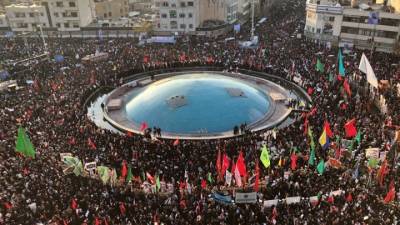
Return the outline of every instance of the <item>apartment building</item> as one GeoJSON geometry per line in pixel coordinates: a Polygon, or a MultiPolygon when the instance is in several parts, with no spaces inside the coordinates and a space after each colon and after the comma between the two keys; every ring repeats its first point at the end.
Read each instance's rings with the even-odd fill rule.
{"type": "Polygon", "coordinates": [[[155,23],[155,30],[159,31],[182,32],[193,32],[198,27],[200,23],[199,10],[199,2],[202,0],[170,0],[166,0],[162,1],[156,0],[155,3],[155,7],[157,19],[155,23]]]}
{"type": "Polygon", "coordinates": [[[136,11],[142,13],[150,13],[153,11],[153,7],[154,3],[153,0],[130,0],[129,3],[129,7],[130,11],[136,11]]]}
{"type": "Polygon", "coordinates": [[[5,21],[8,19],[8,24],[12,29],[14,31],[36,31],[39,26],[42,26],[42,28],[47,28],[51,26],[48,21],[46,12],[44,7],[39,5],[22,5],[11,4],[13,5],[6,6],[5,9],[7,19],[5,17],[3,21],[5,21]]]}
{"type": "Polygon", "coordinates": [[[314,0],[307,0],[305,32],[306,37],[325,43],[342,46],[353,46],[362,49],[372,49],[385,52],[392,52],[395,47],[399,44],[400,26],[400,14],[396,12],[389,1],[385,6],[384,2],[380,4],[367,4],[369,1],[353,1],[347,5],[339,5],[336,1],[322,0],[318,1],[314,0]]]}
{"type": "Polygon", "coordinates": [[[128,0],[95,0],[95,6],[96,18],[99,20],[116,20],[122,17],[127,17],[129,12],[129,5],[128,0]]]}
{"type": "Polygon", "coordinates": [[[236,22],[238,18],[238,14],[239,0],[155,0],[155,9],[157,16],[157,20],[155,23],[155,29],[158,31],[181,32],[195,32],[196,28],[211,25],[232,24],[236,22]]]}

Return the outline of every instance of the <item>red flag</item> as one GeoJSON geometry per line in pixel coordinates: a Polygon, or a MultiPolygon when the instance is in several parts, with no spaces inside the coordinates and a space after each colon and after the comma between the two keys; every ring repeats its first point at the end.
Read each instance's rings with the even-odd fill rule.
{"type": "Polygon", "coordinates": [[[346,199],[347,202],[351,202],[353,199],[352,195],[350,194],[352,193],[349,193],[346,198],[346,199]]]}
{"type": "Polygon", "coordinates": [[[271,220],[275,220],[278,215],[278,213],[276,207],[277,206],[275,206],[272,211],[272,213],[271,220]]]}
{"type": "Polygon", "coordinates": [[[216,164],[216,168],[219,180],[222,176],[220,175],[222,175],[221,170],[222,172],[221,158],[221,154],[220,150],[218,150],[216,164]]]}
{"type": "Polygon", "coordinates": [[[356,136],[357,135],[357,131],[355,125],[356,120],[355,119],[351,119],[353,120],[348,121],[344,126],[346,134],[346,137],[351,138],[356,136]]]}
{"type": "Polygon", "coordinates": [[[345,79],[343,83],[343,86],[348,96],[351,97],[351,89],[349,84],[346,78],[345,79]]]}
{"type": "Polygon", "coordinates": [[[325,119],[324,126],[324,130],[326,131],[326,135],[330,138],[334,137],[333,136],[333,133],[330,127],[330,125],[328,121],[326,120],[325,119]]]}
{"type": "Polygon", "coordinates": [[[153,176],[151,176],[151,174],[147,172],[146,171],[146,175],[147,179],[152,183],[150,184],[155,184],[155,180],[153,176]]]}
{"type": "Polygon", "coordinates": [[[75,145],[76,143],[75,137],[71,137],[69,141],[70,146],[71,145],[75,145]]]}
{"type": "Polygon", "coordinates": [[[226,154],[224,152],[223,157],[223,159],[221,171],[221,175],[223,175],[220,177],[223,177],[227,169],[229,168],[230,160],[226,154]]]}
{"type": "Polygon", "coordinates": [[[334,202],[334,198],[332,194],[331,196],[328,197],[327,202],[331,204],[335,203],[334,202]]]}
{"type": "Polygon", "coordinates": [[[148,63],[150,61],[150,57],[147,55],[146,54],[143,58],[143,63],[148,63]]]}
{"type": "Polygon", "coordinates": [[[90,139],[92,138],[88,138],[88,139],[87,143],[90,148],[90,149],[95,150],[96,150],[96,146],[95,143],[90,139]]]}
{"type": "Polygon", "coordinates": [[[377,176],[377,178],[381,187],[383,186],[384,178],[385,176],[388,172],[387,164],[387,160],[385,159],[380,168],[378,171],[377,176]]]}
{"type": "Polygon", "coordinates": [[[128,137],[133,137],[133,133],[129,131],[128,131],[126,135],[128,137]]]}
{"type": "Polygon", "coordinates": [[[108,219],[104,218],[104,225],[109,225],[107,220],[108,219]]]}
{"type": "Polygon", "coordinates": [[[311,87],[308,87],[307,91],[308,95],[312,95],[314,91],[315,90],[311,87]]]}
{"type": "Polygon", "coordinates": [[[175,146],[179,145],[180,142],[178,138],[173,142],[173,146],[175,146]]]}
{"type": "Polygon", "coordinates": [[[259,164],[258,166],[259,162],[260,161],[256,160],[255,171],[255,178],[254,191],[257,192],[258,192],[259,188],[259,164]]]}
{"type": "Polygon", "coordinates": [[[186,60],[186,56],[184,52],[183,54],[181,54],[179,58],[180,62],[184,62],[186,60]]]}
{"type": "Polygon", "coordinates": [[[389,190],[384,200],[385,203],[388,203],[394,200],[395,198],[396,192],[394,184],[394,181],[392,180],[390,185],[389,190]]]}
{"type": "Polygon", "coordinates": [[[310,112],[309,112],[307,116],[314,116],[315,115],[317,111],[317,107],[313,107],[310,112]]]}
{"type": "Polygon", "coordinates": [[[121,179],[125,179],[125,178],[127,175],[127,169],[126,160],[123,160],[122,165],[121,175],[121,179]]]}
{"type": "Polygon", "coordinates": [[[5,204],[4,202],[4,207],[6,210],[10,210],[12,208],[12,204],[10,202],[6,202],[5,204]]]}
{"type": "Polygon", "coordinates": [[[297,166],[297,158],[298,158],[296,154],[295,153],[294,151],[291,156],[291,168],[292,170],[296,170],[297,166]]]}
{"type": "Polygon", "coordinates": [[[95,217],[95,223],[93,224],[97,225],[101,225],[101,220],[97,217],[95,217]]]}
{"type": "Polygon", "coordinates": [[[75,198],[74,197],[71,201],[71,208],[72,210],[76,210],[78,206],[78,205],[75,198]]]}
{"type": "Polygon", "coordinates": [[[121,215],[125,215],[126,211],[125,204],[122,202],[120,202],[119,205],[119,207],[121,215]]]}
{"type": "Polygon", "coordinates": [[[180,181],[180,186],[179,186],[181,190],[187,189],[186,188],[186,182],[184,182],[180,181]]]}
{"type": "Polygon", "coordinates": [[[238,169],[241,176],[246,177],[247,177],[247,174],[246,167],[242,151],[239,153],[239,157],[238,157],[236,165],[238,169]]]}
{"type": "Polygon", "coordinates": [[[307,135],[308,131],[308,126],[309,122],[307,117],[305,117],[304,123],[303,127],[304,125],[304,133],[302,134],[307,135]]]}
{"type": "Polygon", "coordinates": [[[142,122],[140,127],[140,131],[142,132],[148,128],[148,124],[146,122],[142,122]]]}
{"type": "Polygon", "coordinates": [[[201,185],[202,189],[206,189],[207,185],[207,183],[205,179],[202,179],[201,181],[201,185]]]}

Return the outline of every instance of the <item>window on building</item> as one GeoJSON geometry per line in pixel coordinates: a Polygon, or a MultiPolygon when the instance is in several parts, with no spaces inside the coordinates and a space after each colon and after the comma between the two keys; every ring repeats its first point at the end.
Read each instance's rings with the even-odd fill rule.
{"type": "Polygon", "coordinates": [[[180,13],[179,16],[181,18],[185,18],[185,14],[184,13],[180,13]]]}
{"type": "Polygon", "coordinates": [[[63,2],[56,2],[56,6],[59,7],[63,7],[63,2]]]}
{"type": "Polygon", "coordinates": [[[178,28],[178,24],[177,21],[170,21],[170,28],[173,29],[177,29],[178,28]]]}
{"type": "Polygon", "coordinates": [[[195,6],[194,5],[194,2],[193,1],[189,1],[188,3],[187,1],[187,5],[191,7],[195,6]]]}
{"type": "Polygon", "coordinates": [[[177,15],[176,10],[170,10],[169,13],[169,17],[172,18],[177,18],[177,15]]]}
{"type": "Polygon", "coordinates": [[[160,2],[156,2],[155,5],[156,7],[160,7],[161,3],[160,2]]]}
{"type": "Polygon", "coordinates": [[[359,34],[359,30],[358,28],[348,27],[342,27],[341,31],[342,33],[355,34],[359,34]]]}
{"type": "Polygon", "coordinates": [[[158,29],[159,28],[161,27],[159,22],[157,25],[158,29]]]}
{"type": "Polygon", "coordinates": [[[319,28],[317,28],[317,33],[321,33],[321,29],[319,28]]]}
{"type": "Polygon", "coordinates": [[[59,17],[59,13],[57,12],[55,12],[54,15],[55,17],[59,17]]]}
{"type": "Polygon", "coordinates": [[[35,14],[33,13],[29,13],[29,17],[33,18],[34,16],[35,18],[35,14]]]}
{"type": "Polygon", "coordinates": [[[79,24],[77,23],[73,23],[73,27],[75,28],[79,28],[79,24]]]}
{"type": "Polygon", "coordinates": [[[168,7],[169,5],[169,3],[167,2],[163,2],[162,5],[164,7],[168,7]]]}
{"type": "Polygon", "coordinates": [[[0,20],[0,25],[2,25],[4,23],[3,20],[0,20]]]}
{"type": "Polygon", "coordinates": [[[174,3],[172,3],[171,6],[172,7],[176,8],[176,4],[174,3]]]}
{"type": "Polygon", "coordinates": [[[192,29],[193,29],[193,24],[189,24],[189,28],[192,29]]]}
{"type": "Polygon", "coordinates": [[[104,13],[104,16],[102,17],[107,18],[108,17],[107,13],[104,13]]]}
{"type": "Polygon", "coordinates": [[[40,13],[40,17],[41,15],[43,18],[44,14],[45,13],[40,13]]]}
{"type": "Polygon", "coordinates": [[[78,13],[76,12],[71,12],[71,17],[78,17],[78,13]]]}
{"type": "Polygon", "coordinates": [[[167,18],[167,14],[163,13],[162,15],[161,13],[161,18],[167,18]]]}
{"type": "Polygon", "coordinates": [[[76,7],[76,3],[72,1],[70,3],[69,1],[69,6],[72,7],[76,7]]]}
{"type": "Polygon", "coordinates": [[[329,21],[332,22],[334,22],[335,18],[336,17],[329,17],[329,21]]]}
{"type": "Polygon", "coordinates": [[[56,27],[59,28],[61,27],[60,23],[56,23],[56,27]]]}
{"type": "Polygon", "coordinates": [[[180,28],[182,29],[186,29],[186,24],[180,24],[180,28]]]}
{"type": "Polygon", "coordinates": [[[67,15],[64,11],[62,14],[62,17],[67,17],[67,15]]]}
{"type": "Polygon", "coordinates": [[[25,13],[16,12],[15,15],[16,18],[22,18],[26,17],[25,14],[25,13]]]}
{"type": "Polygon", "coordinates": [[[28,26],[28,24],[26,23],[17,23],[16,26],[17,24],[17,28],[27,28],[28,26]]]}
{"type": "Polygon", "coordinates": [[[180,5],[180,7],[184,8],[185,6],[186,8],[186,3],[185,2],[181,2],[180,5]]]}
{"type": "Polygon", "coordinates": [[[110,17],[112,17],[112,12],[109,12],[108,15],[110,17]]]}
{"type": "Polygon", "coordinates": [[[192,13],[188,13],[188,17],[191,18],[193,17],[193,14],[192,13]]]}
{"type": "Polygon", "coordinates": [[[69,26],[70,28],[69,23],[64,23],[64,27],[66,28],[69,28],[69,26]]]}

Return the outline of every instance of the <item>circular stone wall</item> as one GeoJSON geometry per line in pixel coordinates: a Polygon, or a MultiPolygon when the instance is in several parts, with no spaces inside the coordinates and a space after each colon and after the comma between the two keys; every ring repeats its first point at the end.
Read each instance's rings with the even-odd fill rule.
{"type": "Polygon", "coordinates": [[[168,133],[183,133],[187,134],[204,133],[220,133],[232,131],[233,127],[242,124],[252,124],[262,119],[268,113],[270,106],[270,101],[268,96],[256,87],[242,80],[237,79],[212,73],[195,73],[193,74],[174,76],[157,81],[146,86],[138,88],[127,97],[125,103],[125,108],[128,119],[135,123],[139,123],[145,122],[150,126],[156,126],[168,133]]]}

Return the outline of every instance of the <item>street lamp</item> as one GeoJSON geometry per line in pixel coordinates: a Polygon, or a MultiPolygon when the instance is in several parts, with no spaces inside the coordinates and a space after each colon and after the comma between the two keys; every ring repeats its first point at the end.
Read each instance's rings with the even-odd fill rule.
{"type": "Polygon", "coordinates": [[[40,18],[39,19],[40,12],[38,10],[34,10],[36,19],[37,19],[37,21],[40,31],[40,35],[42,39],[43,44],[45,53],[48,53],[47,49],[47,45],[43,34],[42,23],[41,25],[40,18]]]}

